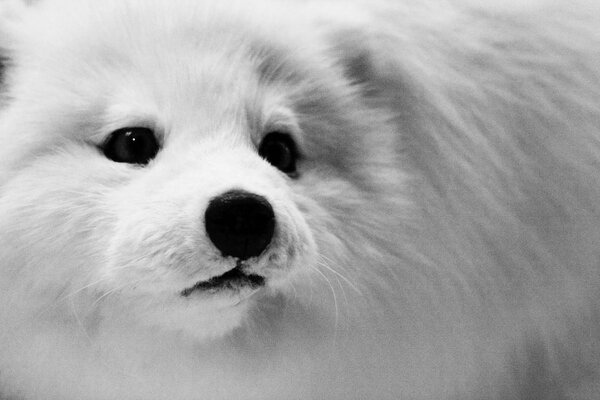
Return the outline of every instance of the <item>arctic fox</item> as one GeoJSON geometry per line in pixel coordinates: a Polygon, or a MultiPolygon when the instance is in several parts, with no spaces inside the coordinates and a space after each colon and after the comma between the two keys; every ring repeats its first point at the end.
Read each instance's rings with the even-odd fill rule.
{"type": "Polygon", "coordinates": [[[26,400],[411,399],[415,400],[598,399],[600,388],[600,8],[591,1],[539,1],[490,4],[472,1],[417,0],[361,1],[264,0],[240,1],[194,0],[0,0],[0,398],[26,400]]]}

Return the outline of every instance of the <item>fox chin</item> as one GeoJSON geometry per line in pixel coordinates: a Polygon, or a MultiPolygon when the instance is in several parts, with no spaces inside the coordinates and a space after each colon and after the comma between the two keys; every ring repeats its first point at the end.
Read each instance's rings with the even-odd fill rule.
{"type": "Polygon", "coordinates": [[[220,2],[215,0],[0,0],[0,398],[8,400],[153,400],[408,399],[421,400],[598,399],[600,385],[600,6],[585,0],[486,4],[465,0],[397,0],[354,1],[266,0],[220,2]]]}

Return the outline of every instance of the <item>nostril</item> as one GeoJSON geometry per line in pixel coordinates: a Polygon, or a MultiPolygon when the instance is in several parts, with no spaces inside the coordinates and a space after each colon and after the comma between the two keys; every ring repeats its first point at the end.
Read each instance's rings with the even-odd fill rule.
{"type": "Polygon", "coordinates": [[[221,252],[223,256],[231,256],[243,260],[260,255],[264,251],[271,241],[274,233],[275,223],[275,216],[272,206],[264,197],[241,190],[233,190],[225,193],[211,200],[205,212],[205,226],[207,234],[211,241],[221,252]]]}

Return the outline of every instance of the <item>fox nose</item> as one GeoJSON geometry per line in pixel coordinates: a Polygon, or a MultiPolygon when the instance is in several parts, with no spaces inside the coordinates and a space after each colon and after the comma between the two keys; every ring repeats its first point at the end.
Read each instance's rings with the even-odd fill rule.
{"type": "Polygon", "coordinates": [[[231,256],[243,260],[260,255],[264,251],[271,241],[274,233],[275,217],[273,209],[269,202],[264,197],[241,190],[233,190],[220,195],[210,201],[205,213],[205,226],[208,236],[212,242],[221,252],[223,256],[231,256]]]}

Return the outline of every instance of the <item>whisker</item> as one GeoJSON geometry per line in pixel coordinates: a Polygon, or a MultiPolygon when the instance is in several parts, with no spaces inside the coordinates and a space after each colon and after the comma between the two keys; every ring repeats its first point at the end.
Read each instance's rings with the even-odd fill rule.
{"type": "Polygon", "coordinates": [[[329,265],[330,263],[331,265],[332,261],[325,256],[321,255],[320,256],[323,260],[319,260],[318,262],[319,266],[321,266],[325,268],[340,278],[354,290],[358,295],[362,296],[363,294],[359,288],[349,279],[344,275],[339,272],[329,265]]]}
{"type": "Polygon", "coordinates": [[[70,299],[70,309],[72,314],[76,321],[78,326],[81,330],[89,343],[92,343],[92,340],[78,313],[73,300],[72,296],[70,299]]]}
{"type": "Polygon", "coordinates": [[[339,324],[339,309],[338,305],[337,296],[335,292],[335,289],[326,275],[316,267],[312,266],[310,267],[321,276],[327,283],[332,293],[334,304],[335,313],[334,322],[334,347],[337,342],[337,336],[339,324]]]}
{"type": "Polygon", "coordinates": [[[53,304],[55,304],[73,297],[74,296],[83,291],[92,287],[100,284],[110,279],[108,278],[110,277],[103,277],[82,287],[67,294],[62,297],[58,298],[53,304]]]}
{"type": "Polygon", "coordinates": [[[93,307],[97,305],[104,299],[108,296],[109,296],[129,286],[134,286],[138,283],[144,279],[140,279],[134,282],[128,282],[122,285],[116,287],[109,290],[104,293],[93,302],[91,306],[93,307]]]}
{"type": "MultiPolygon", "coordinates": [[[[349,305],[349,304],[347,296],[343,285],[337,275],[334,275],[335,280],[341,291],[344,298],[344,302],[347,308],[349,305]]],[[[324,263],[320,262],[319,261],[318,266],[326,267],[324,268],[329,269],[324,263]]]]}

